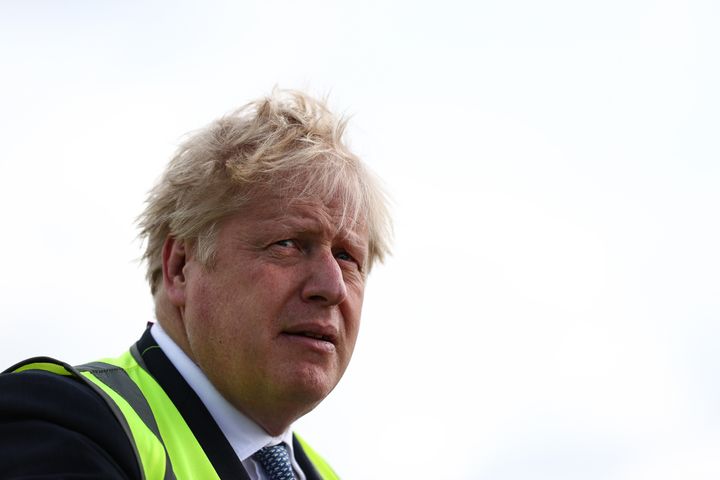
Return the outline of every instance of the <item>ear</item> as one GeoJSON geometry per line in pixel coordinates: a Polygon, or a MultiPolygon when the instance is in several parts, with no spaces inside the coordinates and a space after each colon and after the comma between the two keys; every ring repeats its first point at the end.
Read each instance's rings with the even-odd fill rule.
{"type": "Polygon", "coordinates": [[[185,299],[186,281],[184,268],[186,264],[187,258],[186,244],[184,240],[179,240],[168,236],[163,244],[162,255],[163,287],[170,302],[177,307],[183,307],[185,304],[185,299]]]}

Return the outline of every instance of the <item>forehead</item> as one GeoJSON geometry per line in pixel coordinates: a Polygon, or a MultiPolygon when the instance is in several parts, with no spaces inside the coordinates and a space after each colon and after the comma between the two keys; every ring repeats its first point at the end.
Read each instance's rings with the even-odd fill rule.
{"type": "Polygon", "coordinates": [[[316,196],[295,197],[264,192],[253,195],[240,212],[233,216],[238,221],[259,230],[268,230],[313,233],[334,238],[349,239],[367,246],[368,240],[368,231],[366,222],[362,215],[355,214],[354,209],[347,205],[337,196],[328,200],[324,200],[316,196]]]}

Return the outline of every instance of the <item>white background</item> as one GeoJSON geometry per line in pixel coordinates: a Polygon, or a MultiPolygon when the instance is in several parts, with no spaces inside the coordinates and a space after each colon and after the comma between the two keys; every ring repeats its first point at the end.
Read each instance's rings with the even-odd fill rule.
{"type": "Polygon", "coordinates": [[[334,109],[353,115],[349,135],[352,146],[384,180],[393,199],[396,222],[395,255],[370,275],[363,327],[353,363],[337,390],[314,412],[299,422],[298,428],[346,479],[415,478],[480,479],[717,479],[720,475],[720,251],[720,143],[720,4],[712,1],[372,1],[356,2],[300,1],[185,2],[5,0],[0,3],[0,214],[2,366],[39,353],[78,363],[123,352],[138,336],[153,313],[133,223],[149,190],[184,134],[277,86],[329,94],[334,109]]]}

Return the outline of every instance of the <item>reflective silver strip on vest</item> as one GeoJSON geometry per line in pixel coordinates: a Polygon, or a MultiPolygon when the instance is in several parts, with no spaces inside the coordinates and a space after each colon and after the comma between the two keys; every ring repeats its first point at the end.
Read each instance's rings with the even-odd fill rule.
{"type": "MultiPolygon", "coordinates": [[[[86,371],[91,373],[127,401],[143,422],[157,438],[165,452],[165,471],[164,480],[176,480],[170,460],[157,424],[149,404],[139,388],[122,368],[103,362],[92,362],[76,367],[79,371],[86,371]]],[[[100,392],[117,416],[124,419],[124,416],[115,402],[96,385],[87,379],[83,377],[96,391],[100,392]]],[[[126,422],[121,422],[125,431],[132,443],[136,454],[140,460],[134,439],[126,422]]],[[[144,470],[141,464],[141,474],[144,479],[144,470]]]]}

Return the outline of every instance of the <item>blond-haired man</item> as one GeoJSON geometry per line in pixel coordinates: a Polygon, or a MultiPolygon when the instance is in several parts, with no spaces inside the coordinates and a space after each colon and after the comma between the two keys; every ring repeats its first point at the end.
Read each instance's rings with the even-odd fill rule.
{"type": "Polygon", "coordinates": [[[388,253],[389,220],[382,191],[360,161],[342,142],[344,126],[321,102],[297,91],[275,91],[271,96],[249,104],[191,136],[167,166],[164,176],[151,192],[139,223],[146,245],[147,274],[154,300],[157,320],[124,356],[74,367],[52,359],[36,358],[20,363],[0,377],[0,473],[1,477],[44,475],[116,478],[204,478],[297,479],[337,478],[327,463],[292,431],[292,423],[319,404],[337,384],[351,359],[358,331],[365,283],[371,267],[388,253]]]}

